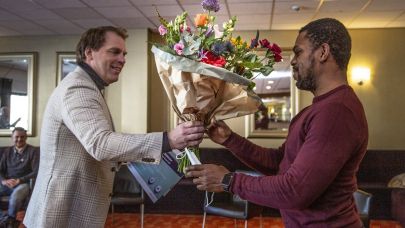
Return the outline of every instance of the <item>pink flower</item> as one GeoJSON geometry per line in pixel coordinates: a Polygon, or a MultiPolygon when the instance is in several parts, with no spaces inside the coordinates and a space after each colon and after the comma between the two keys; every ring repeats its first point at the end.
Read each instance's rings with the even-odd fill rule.
{"type": "Polygon", "coordinates": [[[167,32],[167,28],[165,26],[161,25],[160,25],[158,29],[159,32],[161,36],[165,35],[167,32]]]}
{"type": "Polygon", "coordinates": [[[180,33],[183,33],[184,31],[184,27],[185,27],[187,32],[190,33],[191,33],[191,28],[186,25],[184,26],[185,25],[180,25],[180,29],[179,27],[180,33]]]}
{"type": "Polygon", "coordinates": [[[178,55],[182,55],[183,50],[184,48],[184,44],[180,42],[178,44],[177,42],[174,46],[174,49],[178,55]]]}

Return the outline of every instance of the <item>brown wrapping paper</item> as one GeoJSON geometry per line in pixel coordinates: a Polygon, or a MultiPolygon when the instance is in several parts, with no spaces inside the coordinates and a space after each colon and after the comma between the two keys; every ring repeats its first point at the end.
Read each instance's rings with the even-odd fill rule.
{"type": "Polygon", "coordinates": [[[222,120],[247,115],[256,112],[261,104],[261,100],[254,92],[246,90],[251,80],[244,78],[225,69],[199,62],[179,56],[174,56],[155,47],[152,47],[152,51],[155,55],[157,69],[162,82],[174,110],[180,119],[184,121],[195,120],[201,120],[207,125],[214,116],[216,120],[222,120]]]}

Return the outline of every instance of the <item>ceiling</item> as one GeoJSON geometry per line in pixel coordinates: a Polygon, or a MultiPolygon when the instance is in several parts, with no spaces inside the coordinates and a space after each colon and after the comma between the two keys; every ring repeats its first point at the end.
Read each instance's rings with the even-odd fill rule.
{"type": "MultiPolygon", "coordinates": [[[[280,96],[285,96],[286,94],[290,94],[291,86],[292,86],[291,81],[292,69],[290,63],[291,53],[287,52],[282,52],[283,61],[277,62],[274,66],[274,71],[270,75],[266,76],[259,74],[255,77],[254,81],[256,85],[253,89],[260,97],[265,98],[271,96],[271,97],[280,96]]],[[[259,54],[260,56],[260,51],[259,54]]]]}
{"type": "MultiPolygon", "coordinates": [[[[157,28],[159,24],[154,5],[165,19],[170,20],[183,11],[188,11],[191,21],[195,14],[203,12],[200,4],[201,0],[0,0],[0,36],[49,35],[73,35],[80,34],[88,28],[103,25],[121,26],[128,29],[147,28],[157,28]]],[[[339,19],[349,28],[388,28],[405,27],[405,0],[220,0],[221,10],[215,14],[219,25],[233,16],[238,17],[235,30],[294,30],[298,29],[313,19],[325,17],[333,17],[339,19]]]]}

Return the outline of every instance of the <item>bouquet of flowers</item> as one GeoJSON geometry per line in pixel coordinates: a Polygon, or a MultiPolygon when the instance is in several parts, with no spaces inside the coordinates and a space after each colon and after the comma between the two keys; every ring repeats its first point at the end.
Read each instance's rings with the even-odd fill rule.
{"type": "MultiPolygon", "coordinates": [[[[271,44],[267,39],[259,40],[259,33],[248,43],[239,36],[233,38],[232,34],[236,21],[235,17],[224,23],[221,31],[215,21],[215,16],[211,14],[218,11],[220,7],[217,0],[205,0],[201,3],[205,13],[195,15],[193,28],[187,24],[187,11],[177,16],[174,21],[167,21],[158,14],[161,24],[158,29],[167,44],[152,46],[152,52],[154,53],[157,67],[160,77],[174,109],[179,118],[183,121],[199,120],[208,125],[212,118],[219,120],[237,117],[254,113],[262,103],[260,98],[253,91],[254,84],[252,80],[260,73],[266,76],[272,72],[274,63],[282,60],[280,47],[276,43],[271,44]],[[259,57],[255,51],[259,46],[266,50],[264,56],[259,57]]],[[[187,157],[183,157],[179,165],[179,171],[190,164],[187,157]]],[[[198,148],[185,148],[198,155],[198,148]]]]}

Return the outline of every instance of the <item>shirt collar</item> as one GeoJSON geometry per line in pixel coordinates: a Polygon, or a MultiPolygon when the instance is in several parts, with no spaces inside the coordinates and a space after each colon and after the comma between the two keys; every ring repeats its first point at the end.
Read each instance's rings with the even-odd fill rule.
{"type": "Polygon", "coordinates": [[[25,150],[27,146],[27,144],[19,151],[16,147],[15,145],[14,148],[14,152],[18,154],[22,154],[25,150]]]}
{"type": "Polygon", "coordinates": [[[103,90],[104,90],[105,86],[108,86],[108,84],[104,82],[98,74],[86,63],[81,61],[78,64],[91,78],[93,80],[100,91],[103,90]]]}

